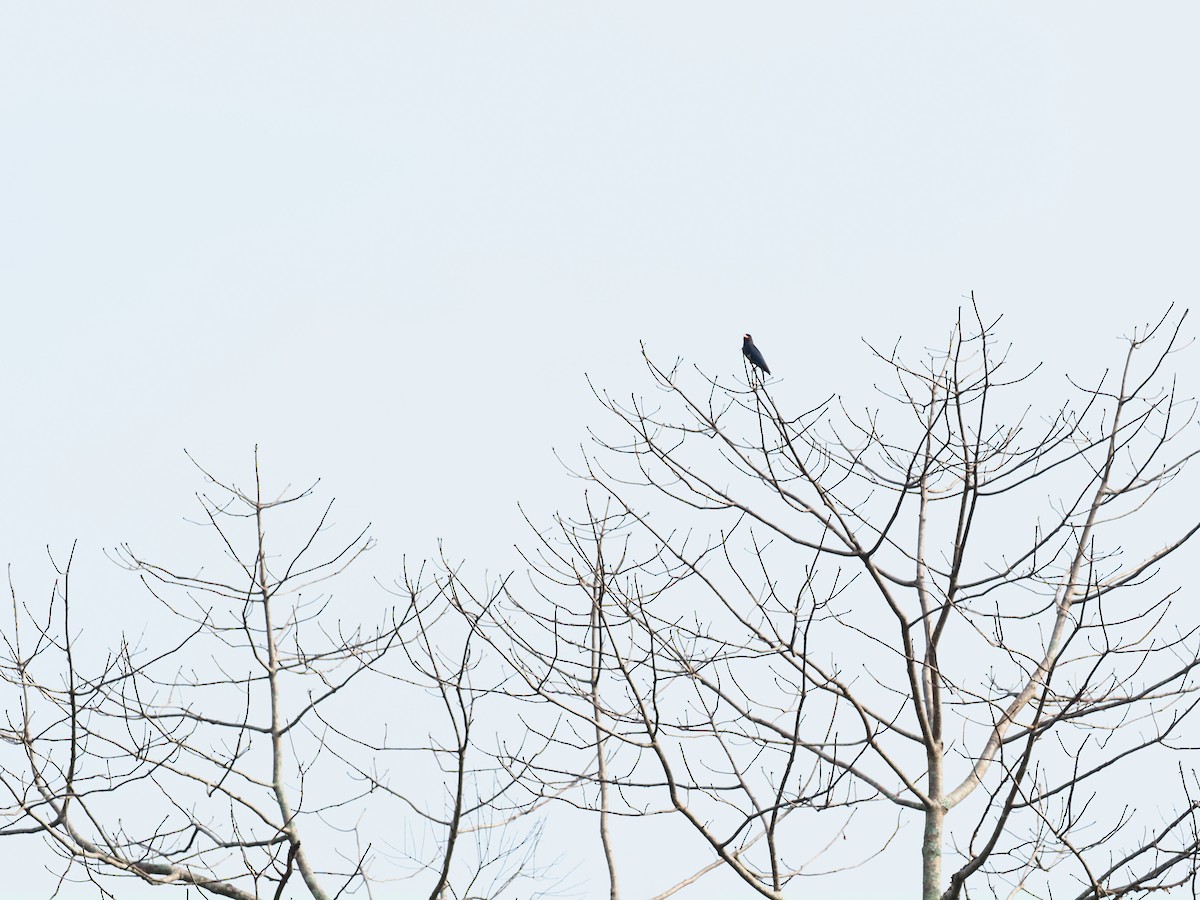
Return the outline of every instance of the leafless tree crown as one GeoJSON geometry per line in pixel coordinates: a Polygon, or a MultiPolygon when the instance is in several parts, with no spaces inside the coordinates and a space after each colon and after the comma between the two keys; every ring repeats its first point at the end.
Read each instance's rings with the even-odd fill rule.
{"type": "Polygon", "coordinates": [[[283,555],[276,549],[291,525],[284,513],[310,496],[311,490],[272,499],[263,494],[256,461],[254,488],[247,492],[211,477],[200,501],[203,522],[217,542],[211,565],[182,569],[151,562],[124,545],[115,558],[138,576],[165,612],[150,633],[123,642],[93,669],[74,623],[70,560],[60,567],[51,602],[44,612],[13,597],[11,629],[5,629],[5,658],[0,669],[9,690],[0,783],[6,796],[0,834],[41,835],[63,860],[62,880],[90,879],[106,897],[110,876],[128,876],[153,885],[180,885],[235,899],[366,895],[397,879],[433,898],[493,896],[533,873],[536,832],[505,827],[527,811],[507,804],[508,777],[479,754],[475,732],[482,689],[472,683],[481,659],[469,629],[419,574],[405,574],[392,590],[401,602],[383,610],[374,626],[353,626],[323,585],[373,546],[365,530],[344,543],[333,542],[329,503],[283,555]]]}
{"type": "MultiPolygon", "coordinates": [[[[1193,402],[1179,398],[1165,367],[1180,343],[1181,317],[1167,317],[1132,334],[1118,367],[1091,382],[1067,382],[1071,398],[1050,410],[1016,399],[1046,387],[1043,373],[1013,370],[988,323],[971,307],[943,344],[912,366],[896,351],[870,350],[889,377],[880,408],[859,410],[835,396],[793,413],[779,395],[811,397],[828,373],[808,373],[802,389],[785,391],[746,372],[741,386],[645,361],[659,395],[653,401],[596,394],[610,415],[578,474],[590,485],[581,516],[559,516],[525,551],[534,578],[485,608],[460,587],[456,602],[511,663],[543,710],[540,729],[549,751],[536,759],[509,760],[537,796],[564,791],[585,770],[587,785],[571,794],[572,802],[597,812],[613,898],[619,893],[609,828],[623,817],[663,814],[682,823],[710,858],[662,896],[719,867],[764,897],[781,897],[792,880],[857,864],[879,851],[912,816],[923,825],[920,870],[926,899],[1027,890],[1033,896],[1133,896],[1193,881],[1197,859],[1196,776],[1178,754],[1196,741],[1185,725],[1195,709],[1200,635],[1174,584],[1157,575],[1163,563],[1196,533],[1197,516],[1178,518],[1186,464],[1195,453],[1193,402]]],[[[772,345],[779,372],[790,369],[772,345]]]]}

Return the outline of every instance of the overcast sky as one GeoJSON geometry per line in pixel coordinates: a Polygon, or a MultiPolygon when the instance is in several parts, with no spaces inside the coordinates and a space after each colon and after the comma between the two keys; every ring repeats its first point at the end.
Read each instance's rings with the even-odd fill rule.
{"type": "MultiPolygon", "coordinates": [[[[276,483],[322,480],[348,526],[371,520],[380,543],[368,566],[385,578],[441,540],[481,571],[511,569],[521,503],[536,518],[573,506],[578,492],[553,455],[580,443],[600,415],[584,376],[617,391],[645,388],[637,344],[728,378],[741,372],[740,335],[752,331],[790,402],[839,392],[861,406],[876,376],[860,339],[919,348],[942,340],[963,297],[974,291],[986,313],[1003,314],[1018,360],[1048,362],[1040,390],[1060,390],[1063,373],[1095,374],[1115,360],[1132,325],[1194,300],[1199,223],[1197,7],[1183,3],[689,3],[3,3],[0,7],[0,390],[5,438],[0,453],[0,561],[11,562],[18,587],[35,594],[49,587],[44,548],[80,540],[80,577],[105,611],[116,574],[101,552],[121,540],[171,553],[200,482],[182,448],[219,474],[245,480],[256,442],[276,483]]],[[[28,872],[31,842],[4,841],[0,861],[28,872]]],[[[1195,393],[1200,356],[1178,357],[1182,382],[1195,393]]]]}

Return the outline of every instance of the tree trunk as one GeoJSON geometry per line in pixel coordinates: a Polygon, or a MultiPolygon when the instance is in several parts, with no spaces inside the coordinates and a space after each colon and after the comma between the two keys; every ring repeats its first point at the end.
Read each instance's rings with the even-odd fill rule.
{"type": "Polygon", "coordinates": [[[933,804],[926,810],[923,842],[922,847],[922,864],[923,900],[938,900],[941,895],[941,868],[943,841],[942,830],[945,810],[941,803],[940,798],[936,798],[933,804]]]}
{"type": "Polygon", "coordinates": [[[922,849],[922,900],[939,900],[941,893],[941,869],[943,845],[943,824],[946,811],[944,800],[943,763],[941,742],[939,738],[932,747],[927,748],[928,772],[928,796],[929,804],[926,809],[922,849]]]}

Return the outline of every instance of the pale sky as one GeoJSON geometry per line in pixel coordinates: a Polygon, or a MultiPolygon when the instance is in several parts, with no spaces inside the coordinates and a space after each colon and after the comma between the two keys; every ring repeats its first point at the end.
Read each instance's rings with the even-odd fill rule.
{"type": "MultiPolygon", "coordinates": [[[[6,437],[0,450],[0,556],[30,599],[50,589],[44,548],[80,543],[77,575],[100,616],[115,602],[136,623],[138,595],[101,552],[121,541],[185,556],[197,477],[182,448],[216,472],[245,480],[256,442],[276,483],[321,480],[348,527],[370,521],[380,542],[366,573],[392,579],[402,560],[434,554],[439,539],[481,573],[511,570],[523,531],[516,503],[541,520],[575,503],[579,490],[553,456],[580,444],[601,417],[584,376],[617,392],[648,389],[637,345],[728,378],[741,372],[740,335],[749,330],[795,403],[839,392],[862,406],[877,376],[860,339],[918,349],[943,339],[963,298],[973,290],[986,313],[1003,314],[1016,359],[1047,362],[1044,390],[1058,391],[1066,371],[1092,376],[1117,360],[1120,336],[1172,304],[1192,305],[1200,229],[1198,8],[1190,3],[340,3],[44,3],[0,4],[0,385],[6,437]]],[[[43,891],[31,841],[0,841],[7,891],[43,891]]],[[[1179,356],[1180,379],[1195,394],[1200,355],[1179,356]]],[[[368,613],[384,599],[367,591],[351,598],[368,613]]]]}

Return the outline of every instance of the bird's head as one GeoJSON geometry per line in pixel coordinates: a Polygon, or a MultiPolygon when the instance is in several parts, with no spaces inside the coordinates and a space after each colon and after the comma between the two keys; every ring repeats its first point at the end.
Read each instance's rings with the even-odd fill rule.
{"type": "Polygon", "coordinates": [[[752,341],[752,336],[748,333],[747,333],[743,335],[744,342],[745,341],[752,341]]]}

